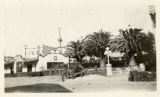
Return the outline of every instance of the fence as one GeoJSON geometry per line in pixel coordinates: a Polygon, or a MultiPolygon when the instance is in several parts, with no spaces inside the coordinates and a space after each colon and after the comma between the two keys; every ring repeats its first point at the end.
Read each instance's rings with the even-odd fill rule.
{"type": "MultiPolygon", "coordinates": [[[[51,76],[58,75],[62,75],[62,74],[64,71],[64,69],[49,69],[51,70],[46,70],[38,72],[23,72],[11,74],[5,74],[5,77],[26,77],[31,76],[29,77],[40,76],[51,76]]],[[[81,72],[79,72],[72,74],[69,75],[71,76],[82,75],[97,74],[101,75],[106,76],[107,73],[106,68],[95,68],[97,67],[89,69],[85,69],[81,72]]],[[[128,69],[124,68],[112,68],[112,73],[115,74],[120,74],[126,71],[128,69]]]]}
{"type": "MultiPolygon", "coordinates": [[[[84,69],[86,75],[91,74],[98,74],[106,76],[107,72],[106,68],[94,68],[90,69],[84,69]]],[[[115,74],[121,74],[128,71],[128,68],[112,68],[112,73],[115,74]]]]}
{"type": "Polygon", "coordinates": [[[36,72],[20,72],[12,74],[11,73],[5,74],[5,77],[26,77],[31,76],[29,77],[40,76],[44,76],[57,75],[61,75],[64,70],[65,69],[49,69],[51,70],[47,70],[36,72]]]}

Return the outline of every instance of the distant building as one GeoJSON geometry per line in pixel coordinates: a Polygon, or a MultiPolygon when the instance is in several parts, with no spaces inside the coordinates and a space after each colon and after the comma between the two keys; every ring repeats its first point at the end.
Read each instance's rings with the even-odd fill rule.
{"type": "Polygon", "coordinates": [[[15,57],[7,56],[5,56],[4,58],[4,62],[5,66],[4,64],[5,73],[10,73],[14,71],[13,68],[15,60],[15,57]]]}
{"type": "Polygon", "coordinates": [[[26,58],[25,58],[20,55],[18,55],[14,57],[6,57],[6,55],[4,59],[5,63],[5,66],[4,64],[5,69],[5,73],[11,73],[28,72],[35,72],[43,70],[53,69],[57,69],[62,67],[65,64],[69,63],[69,58],[68,58],[65,56],[64,55],[65,47],[60,47],[62,48],[57,47],[56,49],[56,47],[52,47],[44,45],[43,45],[41,49],[27,49],[29,50],[25,52],[30,52],[30,55],[26,53],[26,58]]]}

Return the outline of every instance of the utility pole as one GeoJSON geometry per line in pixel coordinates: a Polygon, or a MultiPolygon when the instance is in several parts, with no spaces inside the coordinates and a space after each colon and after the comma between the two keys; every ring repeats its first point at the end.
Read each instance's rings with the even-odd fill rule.
{"type": "Polygon", "coordinates": [[[155,33],[156,23],[156,13],[155,6],[154,5],[150,5],[149,8],[149,14],[151,18],[152,24],[153,33],[155,33]]]}
{"type": "Polygon", "coordinates": [[[37,54],[37,58],[39,58],[40,54],[40,48],[42,48],[38,45],[37,49],[38,48],[37,54]]]}
{"type": "Polygon", "coordinates": [[[62,39],[60,29],[61,31],[61,28],[57,28],[59,33],[59,37],[58,41],[60,45],[60,52],[61,54],[62,50],[61,44],[63,40],[62,39]]]}
{"type": "Polygon", "coordinates": [[[27,45],[24,45],[25,53],[25,58],[26,60],[27,51],[26,53],[27,49],[27,45]]]}

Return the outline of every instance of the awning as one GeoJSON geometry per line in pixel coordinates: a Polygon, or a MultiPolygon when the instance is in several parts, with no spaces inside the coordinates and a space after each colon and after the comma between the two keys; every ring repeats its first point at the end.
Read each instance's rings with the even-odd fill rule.
{"type": "Polygon", "coordinates": [[[32,65],[38,62],[39,59],[37,58],[33,58],[31,59],[27,59],[23,61],[24,63],[24,65],[32,65]]]}

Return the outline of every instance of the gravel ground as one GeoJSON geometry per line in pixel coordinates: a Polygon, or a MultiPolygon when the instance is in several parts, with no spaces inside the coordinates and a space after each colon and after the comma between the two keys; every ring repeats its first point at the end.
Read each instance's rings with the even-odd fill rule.
{"type": "Polygon", "coordinates": [[[137,91],[135,92],[140,91],[156,91],[156,82],[129,82],[127,76],[125,75],[119,75],[110,77],[106,77],[97,75],[90,75],[88,76],[84,76],[86,77],[79,78],[72,80],[68,80],[65,82],[60,85],[62,85],[67,88],[74,92],[99,92],[116,91],[114,90],[121,91],[137,91]]]}
{"type": "MultiPolygon", "coordinates": [[[[63,82],[61,81],[61,77],[59,76],[54,76],[36,77],[27,77],[9,78],[5,78],[5,88],[20,86],[28,85],[32,85],[41,83],[52,84],[57,84],[63,87],[64,87],[70,91],[75,92],[95,92],[120,91],[134,91],[138,92],[143,91],[156,91],[156,82],[129,82],[128,79],[128,73],[124,73],[122,74],[116,74],[112,76],[108,77],[94,74],[90,75],[87,75],[83,77],[79,77],[74,79],[68,79],[63,82]]],[[[55,92],[58,91],[57,89],[55,92]]]]}

